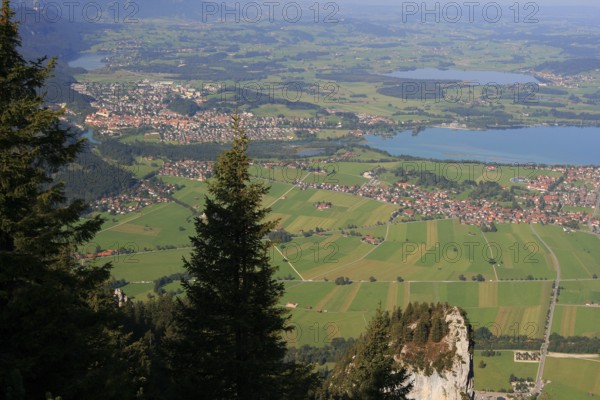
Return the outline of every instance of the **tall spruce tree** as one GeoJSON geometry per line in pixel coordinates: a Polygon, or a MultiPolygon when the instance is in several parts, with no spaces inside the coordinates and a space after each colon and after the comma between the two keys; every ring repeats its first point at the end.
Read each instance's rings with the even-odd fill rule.
{"type": "Polygon", "coordinates": [[[391,319],[389,313],[378,308],[375,315],[369,323],[365,333],[359,339],[354,348],[349,351],[344,360],[340,362],[329,381],[325,382],[324,393],[319,394],[321,399],[345,400],[349,399],[366,400],[404,400],[412,388],[412,383],[408,381],[408,373],[394,359],[393,349],[390,345],[392,340],[391,333],[391,319]]]}
{"type": "MultiPolygon", "coordinates": [[[[107,319],[113,306],[112,300],[102,288],[109,275],[108,267],[80,267],[71,256],[73,247],[91,239],[102,223],[99,218],[80,223],[80,215],[86,205],[81,201],[68,202],[64,196],[63,184],[53,182],[52,175],[74,159],[85,143],[61,125],[62,110],[51,110],[43,105],[43,95],[37,93],[51,73],[55,64],[54,59],[46,63],[44,58],[31,62],[25,61],[18,51],[21,38],[8,0],[3,0],[0,17],[0,398],[15,399],[41,399],[47,391],[66,399],[112,398],[106,374],[108,361],[114,360],[109,344],[115,338],[107,328],[107,319]]],[[[113,375],[113,384],[118,382],[118,375],[113,375]]]]}
{"type": "Polygon", "coordinates": [[[305,399],[313,378],[308,368],[282,361],[287,348],[281,336],[286,327],[286,311],[277,304],[285,288],[273,278],[275,270],[270,264],[268,252],[270,245],[264,238],[276,225],[276,221],[265,221],[270,209],[262,206],[262,200],[269,190],[262,182],[252,182],[249,172],[250,160],[246,153],[249,141],[236,115],[231,121],[235,137],[231,149],[220,156],[215,164],[213,180],[208,183],[209,196],[206,200],[203,216],[195,219],[196,236],[191,237],[193,251],[189,260],[184,260],[184,266],[192,278],[183,284],[188,298],[180,302],[176,319],[177,335],[170,345],[172,353],[172,369],[178,398],[243,399],[305,399]]]}

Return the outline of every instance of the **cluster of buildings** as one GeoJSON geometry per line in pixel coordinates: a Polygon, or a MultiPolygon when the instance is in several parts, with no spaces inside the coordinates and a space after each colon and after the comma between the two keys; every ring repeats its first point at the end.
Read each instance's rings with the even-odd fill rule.
{"type": "Polygon", "coordinates": [[[200,181],[204,181],[212,176],[213,166],[214,162],[210,161],[183,160],[179,161],[165,161],[163,167],[158,171],[158,175],[165,176],[169,176],[182,177],[200,181]]]}
{"type": "Polygon", "coordinates": [[[361,238],[361,241],[363,241],[363,242],[374,245],[378,245],[382,243],[384,240],[384,238],[382,237],[375,237],[370,235],[366,235],[361,238]]]}
{"type": "MultiPolygon", "coordinates": [[[[532,206],[520,208],[507,207],[498,201],[487,199],[458,199],[451,190],[436,190],[432,191],[408,182],[398,182],[392,186],[384,185],[373,179],[363,185],[342,185],[337,183],[296,181],[295,184],[302,189],[311,189],[329,190],[351,194],[401,206],[400,212],[395,212],[391,218],[399,217],[409,221],[417,216],[436,218],[442,217],[459,219],[462,223],[479,226],[484,225],[489,226],[493,223],[535,223],[569,225],[573,223],[589,223],[592,228],[600,232],[599,218],[582,211],[563,208],[567,206],[595,208],[599,199],[598,194],[600,187],[600,167],[569,167],[562,169],[564,180],[549,176],[541,175],[532,180],[528,186],[534,193],[529,195],[521,195],[521,199],[532,206]]],[[[370,171],[371,177],[374,171],[370,171]]]]}
{"type": "Polygon", "coordinates": [[[586,83],[592,82],[595,80],[594,76],[589,74],[563,75],[553,74],[555,73],[545,71],[535,73],[537,76],[542,78],[549,83],[542,83],[538,85],[543,86],[555,86],[567,88],[577,88],[581,86],[586,83]]]}
{"type": "Polygon", "coordinates": [[[321,201],[313,203],[313,206],[318,210],[324,210],[328,209],[332,207],[332,203],[330,202],[322,202],[321,201]]]}
{"type": "MultiPolygon", "coordinates": [[[[123,84],[115,83],[73,83],[73,89],[80,93],[91,96],[96,100],[90,104],[98,110],[86,116],[84,124],[94,127],[99,135],[120,136],[125,129],[142,129],[150,130],[162,141],[182,144],[197,142],[224,142],[232,140],[231,121],[229,115],[212,109],[208,110],[200,109],[208,92],[215,89],[211,87],[199,89],[169,81],[155,81],[144,80],[140,82],[123,84]],[[190,112],[181,114],[169,108],[171,101],[187,101],[182,109],[191,107],[190,112]]],[[[249,137],[254,140],[288,140],[293,138],[295,129],[286,118],[270,117],[258,117],[250,113],[241,113],[241,122],[249,137]]],[[[313,126],[315,121],[305,121],[298,126],[313,126]]]]}
{"type": "Polygon", "coordinates": [[[93,211],[106,212],[112,215],[123,215],[131,212],[135,212],[147,206],[158,203],[165,202],[171,202],[171,196],[177,188],[175,185],[167,184],[157,180],[146,180],[137,184],[132,188],[127,191],[116,196],[100,198],[92,203],[91,207],[93,211]]]}

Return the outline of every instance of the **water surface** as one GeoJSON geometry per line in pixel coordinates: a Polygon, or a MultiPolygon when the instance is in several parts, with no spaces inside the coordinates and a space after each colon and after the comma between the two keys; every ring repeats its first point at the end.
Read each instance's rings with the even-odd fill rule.
{"type": "Polygon", "coordinates": [[[372,135],[365,136],[368,146],[386,151],[394,155],[409,155],[417,157],[450,160],[472,160],[502,163],[532,163],[555,164],[600,165],[600,128],[556,127],[532,127],[520,129],[479,131],[463,130],[454,130],[446,128],[429,128],[414,136],[408,131],[400,133],[391,138],[372,135]]]}

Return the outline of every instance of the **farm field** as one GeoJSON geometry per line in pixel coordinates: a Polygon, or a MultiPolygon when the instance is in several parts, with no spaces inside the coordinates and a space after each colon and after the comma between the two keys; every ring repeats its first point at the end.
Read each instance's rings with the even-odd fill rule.
{"type": "Polygon", "coordinates": [[[311,189],[303,190],[294,187],[286,196],[272,205],[272,212],[269,217],[274,219],[281,218],[280,225],[292,234],[313,229],[317,227],[327,230],[338,229],[351,225],[362,226],[371,226],[388,221],[392,212],[398,208],[394,205],[354,196],[348,194],[311,189]],[[332,202],[331,208],[319,210],[314,204],[320,201],[332,202]]]}
{"type": "Polygon", "coordinates": [[[559,299],[559,304],[585,305],[588,302],[596,304],[600,303],[600,280],[589,280],[587,281],[564,281],[560,283],[561,289],[559,299]]]}
{"type": "Polygon", "coordinates": [[[585,399],[590,398],[590,392],[594,396],[600,396],[600,360],[596,359],[587,360],[583,359],[553,358],[547,358],[543,378],[551,382],[546,385],[543,392],[549,395],[554,399],[585,399]]]}
{"type": "Polygon", "coordinates": [[[520,378],[535,378],[538,367],[538,363],[534,363],[514,362],[514,352],[511,350],[502,350],[500,355],[488,357],[482,356],[482,351],[478,350],[474,352],[475,390],[482,390],[499,391],[503,389],[507,391],[510,387],[509,378],[511,373],[520,378]],[[486,364],[485,368],[480,368],[479,365],[482,360],[486,364]]]}
{"type": "MultiPolygon", "coordinates": [[[[474,328],[485,326],[496,334],[518,334],[538,338],[542,336],[543,319],[546,309],[540,304],[548,304],[550,296],[550,282],[493,282],[498,288],[492,288],[486,283],[451,283],[437,282],[433,283],[413,282],[370,282],[354,282],[348,285],[336,285],[332,282],[288,282],[281,304],[297,303],[297,308],[291,310],[292,322],[301,326],[310,325],[311,318],[321,323],[325,321],[336,325],[337,332],[333,337],[348,337],[358,330],[348,325],[348,321],[361,321],[358,332],[378,306],[391,311],[395,307],[403,307],[410,302],[445,302],[461,306],[467,311],[469,319],[474,328]],[[491,304],[488,290],[495,294],[494,306],[491,304]]],[[[299,344],[311,344],[300,340],[299,344]]]]}
{"type": "MultiPolygon", "coordinates": [[[[321,249],[328,249],[340,257],[324,259],[318,262],[311,258],[310,270],[306,270],[306,259],[297,261],[306,273],[305,279],[315,279],[332,278],[331,273],[341,274],[356,280],[367,280],[371,275],[381,280],[394,280],[399,276],[412,281],[458,281],[462,274],[468,281],[475,275],[480,274],[487,280],[495,280],[524,279],[530,275],[535,279],[552,279],[555,275],[543,246],[532,235],[528,225],[502,225],[498,232],[484,235],[477,227],[462,225],[456,220],[431,221],[378,226],[374,232],[371,228],[355,228],[361,235],[355,236],[334,232],[312,236],[309,241],[321,249]],[[367,235],[386,238],[384,242],[378,245],[367,244],[360,239],[367,235]],[[497,263],[494,267],[488,260],[493,256],[497,263]]],[[[295,238],[287,248],[301,248],[305,253],[308,245],[305,239],[295,238]]]]}
{"type": "MultiPolygon", "coordinates": [[[[466,180],[498,182],[502,187],[508,187],[519,184],[510,180],[518,177],[532,179],[539,175],[544,175],[557,177],[562,174],[556,171],[532,169],[525,165],[499,165],[491,167],[480,163],[466,163],[454,162],[450,163],[433,161],[413,160],[374,162],[367,160],[367,162],[354,162],[342,161],[330,162],[316,161],[307,163],[314,168],[321,168],[322,173],[311,173],[289,166],[283,167],[277,166],[266,168],[257,164],[251,166],[250,173],[260,179],[291,184],[298,180],[304,179],[305,183],[325,183],[345,185],[360,185],[366,183],[369,179],[363,176],[363,173],[377,168],[382,168],[387,170],[379,175],[378,180],[386,184],[392,184],[403,178],[404,174],[396,175],[395,171],[399,168],[403,169],[405,174],[412,173],[418,178],[429,172],[434,173],[451,181],[460,183],[466,180]]],[[[369,159],[368,150],[357,148],[356,152],[359,159],[369,159]]],[[[374,153],[370,157],[380,158],[382,154],[374,153]]]]}
{"type": "MultiPolygon", "coordinates": [[[[102,229],[95,237],[91,245],[95,248],[97,244],[104,249],[115,249],[124,247],[139,251],[146,249],[153,249],[157,246],[171,245],[180,247],[189,245],[189,237],[194,231],[192,216],[190,210],[176,203],[158,203],[144,208],[140,212],[131,213],[102,229]]],[[[112,215],[107,217],[112,219],[112,215]]]]}
{"type": "Polygon", "coordinates": [[[561,227],[555,226],[540,226],[536,228],[540,235],[553,250],[561,265],[561,279],[592,278],[593,274],[600,275],[600,241],[597,236],[581,232],[568,233],[564,233],[561,227]]]}
{"type": "MultiPolygon", "coordinates": [[[[289,346],[322,346],[337,337],[358,337],[378,307],[389,310],[405,306],[410,302],[444,302],[464,308],[473,327],[486,327],[494,334],[523,335],[533,338],[541,338],[556,271],[549,253],[534,232],[538,233],[556,254],[561,265],[561,291],[551,331],[565,335],[600,336],[600,308],[585,306],[586,302],[600,303],[600,282],[591,277],[600,271],[600,238],[586,233],[567,233],[557,226],[497,224],[498,232],[482,232],[480,227],[465,225],[454,219],[389,223],[389,217],[398,206],[344,193],[313,189],[302,190],[292,184],[294,178],[321,183],[325,179],[339,179],[344,184],[361,184],[367,181],[361,174],[380,165],[392,171],[401,163],[341,163],[336,164],[336,174],[325,175],[280,168],[266,169],[255,166],[255,177],[272,187],[262,203],[272,208],[269,219],[279,219],[279,226],[293,235],[291,242],[277,244],[270,251],[272,264],[279,267],[275,277],[285,283],[285,293],[279,304],[297,303],[296,308],[289,308],[291,330],[283,335],[289,346]],[[337,277],[347,277],[353,282],[348,285],[335,285],[337,277]],[[330,202],[332,207],[320,210],[314,205],[320,202],[330,202]],[[483,283],[472,280],[478,275],[483,276],[483,283]]],[[[183,204],[159,203],[130,214],[109,216],[102,230],[85,249],[124,247],[137,253],[100,258],[96,262],[113,262],[113,277],[130,282],[122,288],[128,296],[143,301],[154,294],[154,279],[183,271],[182,257],[190,255],[189,236],[194,234],[193,209],[201,210],[207,193],[207,183],[176,177],[160,177],[166,182],[183,186],[172,196],[183,204]],[[155,251],[156,246],[175,246],[175,249],[155,251]]],[[[501,356],[483,357],[476,351],[474,364],[476,390],[509,388],[508,377],[511,372],[520,377],[536,376],[537,364],[513,363],[512,351],[503,350],[501,356]],[[481,359],[487,364],[486,368],[477,368],[481,359]]],[[[596,361],[548,359],[544,378],[552,381],[544,391],[558,399],[598,391],[586,380],[570,380],[558,369],[593,365],[594,369],[585,372],[586,379],[599,379],[596,361]]],[[[379,177],[381,182],[394,183],[398,177],[387,171],[379,177]]],[[[181,284],[174,282],[165,286],[164,290],[178,290],[181,284]]],[[[421,168],[441,168],[433,164],[421,168]]]]}
{"type": "Polygon", "coordinates": [[[581,336],[596,337],[600,336],[600,307],[596,306],[594,307],[570,305],[557,305],[553,322],[552,331],[566,337],[571,336],[581,336]]]}

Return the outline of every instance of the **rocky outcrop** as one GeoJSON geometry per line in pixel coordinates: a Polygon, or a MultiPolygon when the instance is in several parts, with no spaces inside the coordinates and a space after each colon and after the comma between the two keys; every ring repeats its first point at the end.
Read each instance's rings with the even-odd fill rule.
{"type": "MultiPolygon", "coordinates": [[[[426,370],[415,367],[402,361],[405,357],[401,355],[396,359],[406,367],[410,374],[410,379],[413,383],[413,387],[408,398],[416,400],[465,400],[474,398],[473,361],[472,343],[470,337],[468,323],[457,307],[449,308],[445,319],[448,324],[449,331],[442,341],[447,347],[450,357],[451,366],[441,369],[433,368],[433,362],[429,363],[432,368],[426,370]]],[[[406,354],[410,349],[405,346],[401,352],[406,354]]]]}
{"type": "Polygon", "coordinates": [[[123,306],[128,302],[128,298],[126,294],[119,288],[116,288],[114,291],[114,296],[118,305],[118,307],[122,307],[123,306]]]}
{"type": "Polygon", "coordinates": [[[324,395],[319,398],[345,398],[360,399],[370,397],[375,393],[386,393],[395,398],[405,398],[415,400],[474,400],[472,329],[462,309],[444,304],[411,303],[403,310],[397,309],[390,313],[378,310],[366,330],[340,361],[324,386],[324,395]]]}

